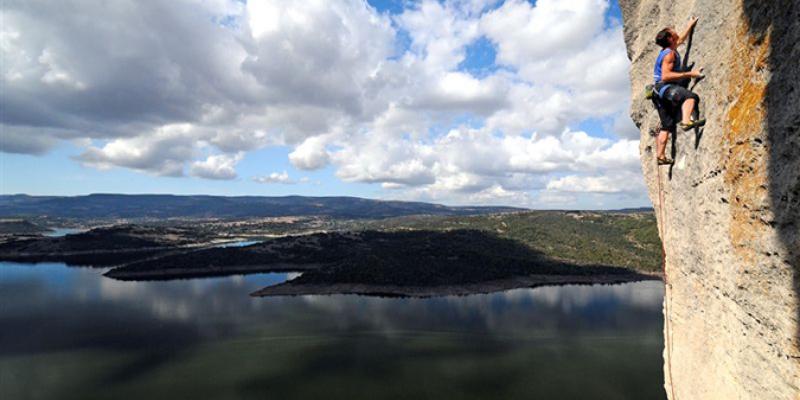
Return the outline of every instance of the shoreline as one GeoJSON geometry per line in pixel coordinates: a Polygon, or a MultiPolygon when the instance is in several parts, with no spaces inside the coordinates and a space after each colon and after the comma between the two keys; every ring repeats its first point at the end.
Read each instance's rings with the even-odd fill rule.
{"type": "Polygon", "coordinates": [[[328,284],[300,284],[289,281],[260,289],[249,295],[255,297],[266,297],[350,294],[370,296],[424,298],[429,297],[452,296],[460,296],[476,294],[484,294],[523,288],[532,288],[544,286],[614,284],[653,280],[662,280],[660,276],[631,272],[630,274],[600,275],[533,275],[495,280],[477,283],[444,285],[436,286],[407,286],[340,283],[328,284]]]}
{"type": "Polygon", "coordinates": [[[282,263],[278,264],[226,266],[222,267],[181,268],[138,271],[132,271],[122,270],[115,268],[103,274],[105,277],[122,281],[146,281],[187,279],[209,277],[218,277],[249,274],[264,273],[287,273],[296,272],[300,273],[320,268],[324,265],[320,264],[297,264],[282,263]]]}

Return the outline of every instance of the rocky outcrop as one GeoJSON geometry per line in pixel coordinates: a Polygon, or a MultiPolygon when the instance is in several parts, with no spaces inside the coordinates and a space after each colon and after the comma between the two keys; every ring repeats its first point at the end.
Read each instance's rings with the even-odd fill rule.
{"type": "Polygon", "coordinates": [[[641,154],[643,171],[658,220],[666,255],[667,295],[665,301],[665,389],[671,399],[800,399],[800,305],[800,95],[800,0],[690,0],[672,1],[650,0],[620,0],[624,21],[625,39],[632,64],[631,75],[633,91],[632,117],[641,130],[641,154]],[[681,30],[692,15],[700,18],[688,57],[698,67],[704,67],[708,76],[694,88],[702,98],[701,110],[708,122],[703,132],[677,133],[672,147],[676,164],[672,168],[656,166],[654,133],[658,128],[658,118],[650,102],[644,99],[643,86],[652,80],[652,69],[658,50],[653,37],[662,27],[675,26],[681,30]]]}

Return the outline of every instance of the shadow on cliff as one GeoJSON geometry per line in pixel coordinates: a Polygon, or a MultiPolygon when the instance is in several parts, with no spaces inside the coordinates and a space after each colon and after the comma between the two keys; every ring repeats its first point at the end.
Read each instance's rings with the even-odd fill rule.
{"type": "MultiPolygon", "coordinates": [[[[774,221],[769,222],[777,231],[787,252],[785,258],[774,262],[788,264],[792,270],[795,295],[800,300],[800,204],[800,67],[797,62],[800,57],[800,3],[795,0],[777,0],[770,2],[759,0],[742,0],[745,16],[749,26],[749,32],[758,43],[769,40],[770,51],[767,63],[772,75],[766,89],[767,144],[769,153],[768,170],[770,206],[774,213],[774,221]]],[[[800,306],[798,308],[796,339],[800,342],[800,306]]]]}

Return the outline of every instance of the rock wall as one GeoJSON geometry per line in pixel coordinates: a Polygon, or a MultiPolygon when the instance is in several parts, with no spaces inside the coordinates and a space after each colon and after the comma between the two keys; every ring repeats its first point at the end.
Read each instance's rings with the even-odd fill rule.
{"type": "Polygon", "coordinates": [[[631,73],[633,92],[632,118],[641,130],[641,152],[642,166],[651,199],[655,207],[666,254],[667,295],[665,299],[665,389],[670,399],[800,399],[800,232],[800,21],[800,0],[678,0],[619,0],[623,14],[625,39],[632,64],[631,73]],[[651,103],[644,99],[643,86],[652,81],[652,68],[659,49],[653,38],[662,27],[674,26],[680,33],[692,15],[701,18],[693,36],[689,60],[705,68],[707,77],[694,88],[701,98],[701,112],[709,122],[700,134],[679,132],[671,145],[676,163],[673,167],[656,167],[654,133],[658,128],[658,117],[651,103]]]}

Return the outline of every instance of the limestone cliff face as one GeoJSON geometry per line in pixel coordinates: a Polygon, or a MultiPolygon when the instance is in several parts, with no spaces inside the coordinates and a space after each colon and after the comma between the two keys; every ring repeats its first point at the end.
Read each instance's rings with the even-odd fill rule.
{"type": "Polygon", "coordinates": [[[800,0],[620,0],[624,21],[625,38],[632,65],[633,103],[631,115],[641,130],[641,152],[642,166],[665,245],[668,282],[665,304],[665,370],[667,395],[674,399],[800,399],[800,305],[800,139],[800,0]],[[655,34],[663,27],[674,26],[679,32],[693,15],[701,18],[694,33],[689,62],[704,67],[708,76],[694,88],[701,98],[701,113],[709,120],[700,137],[694,132],[678,133],[674,145],[674,168],[656,167],[654,133],[658,128],[658,117],[650,102],[644,99],[643,86],[651,82],[653,65],[659,49],[654,43],[655,34]]]}

